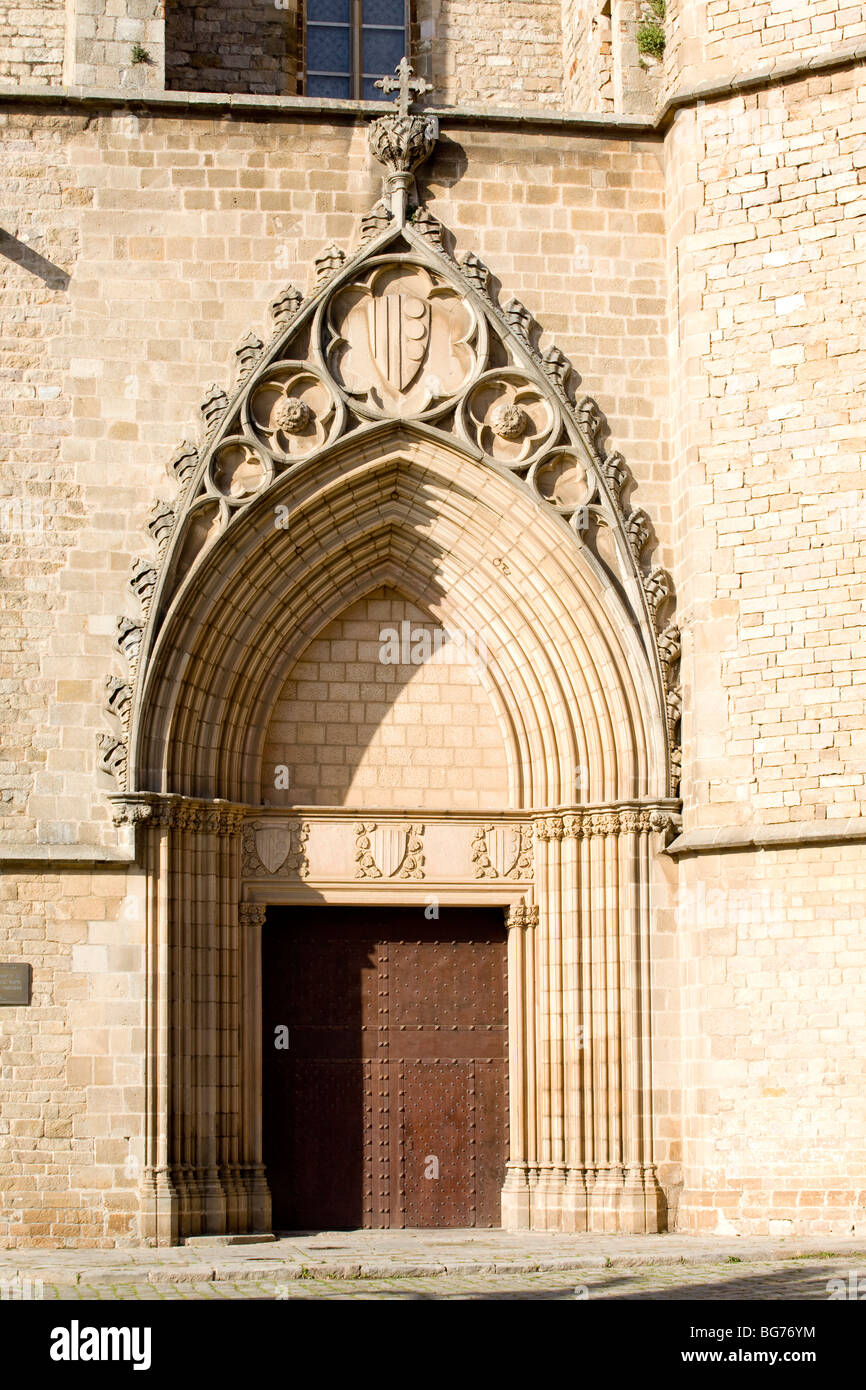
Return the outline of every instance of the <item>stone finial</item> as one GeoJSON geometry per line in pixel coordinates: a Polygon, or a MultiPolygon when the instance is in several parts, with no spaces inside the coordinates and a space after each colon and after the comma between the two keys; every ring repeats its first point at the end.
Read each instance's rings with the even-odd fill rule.
{"type": "Polygon", "coordinates": [[[369,132],[370,149],[376,159],[386,168],[385,193],[394,216],[401,226],[405,223],[410,191],[414,185],[414,171],[432,154],[438,135],[438,119],[430,114],[412,114],[409,109],[414,100],[433,89],[424,79],[413,77],[408,60],[404,57],[396,70],[397,76],[384,78],[374,84],[385,93],[397,92],[396,111],[373,122],[369,132]]]}
{"type": "Polygon", "coordinates": [[[413,75],[414,71],[404,55],[395,71],[396,77],[388,76],[376,81],[373,85],[387,95],[397,91],[396,104],[398,117],[408,117],[410,106],[414,101],[433,90],[432,85],[413,75]]]}

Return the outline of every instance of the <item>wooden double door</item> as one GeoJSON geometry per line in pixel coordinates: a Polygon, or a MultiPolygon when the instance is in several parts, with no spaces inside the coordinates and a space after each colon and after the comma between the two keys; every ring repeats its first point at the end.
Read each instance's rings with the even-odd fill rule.
{"type": "Polygon", "coordinates": [[[276,1230],[498,1226],[508,1142],[506,933],[501,909],[441,908],[439,920],[429,922],[419,908],[270,908],[263,932],[263,1146],[276,1230]]]}

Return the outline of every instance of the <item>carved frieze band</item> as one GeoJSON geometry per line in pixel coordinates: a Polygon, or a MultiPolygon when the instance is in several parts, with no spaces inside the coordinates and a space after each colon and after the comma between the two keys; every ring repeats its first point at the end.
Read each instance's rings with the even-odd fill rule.
{"type": "Polygon", "coordinates": [[[648,834],[653,833],[671,834],[679,832],[681,818],[674,812],[656,808],[618,808],[606,810],[578,810],[556,815],[539,818],[535,823],[536,836],[541,841],[545,841],[603,836],[616,836],[628,833],[648,834]]]}
{"type": "Polygon", "coordinates": [[[146,823],[155,828],[169,828],[224,835],[231,835],[239,832],[244,822],[245,814],[244,808],[234,806],[222,807],[206,802],[197,802],[184,798],[159,798],[113,797],[113,823],[119,825],[146,823]]]}
{"type": "Polygon", "coordinates": [[[414,823],[403,825],[379,825],[374,822],[359,822],[354,826],[355,842],[355,877],[359,879],[377,879],[418,880],[424,878],[423,824],[414,823]]]}

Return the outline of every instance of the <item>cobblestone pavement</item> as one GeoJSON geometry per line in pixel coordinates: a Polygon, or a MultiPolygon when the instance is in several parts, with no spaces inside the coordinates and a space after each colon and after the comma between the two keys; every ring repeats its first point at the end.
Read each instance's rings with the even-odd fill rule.
{"type": "Polygon", "coordinates": [[[32,1292],[47,1299],[171,1301],[186,1300],[437,1300],[604,1300],[727,1301],[828,1300],[834,1289],[827,1284],[835,1278],[847,1286],[852,1271],[866,1287],[866,1258],[853,1261],[809,1258],[800,1260],[710,1263],[587,1270],[553,1270],[519,1274],[471,1274],[363,1279],[292,1278],[280,1283],[271,1280],[219,1281],[172,1283],[100,1281],[70,1285],[46,1283],[32,1292]]]}

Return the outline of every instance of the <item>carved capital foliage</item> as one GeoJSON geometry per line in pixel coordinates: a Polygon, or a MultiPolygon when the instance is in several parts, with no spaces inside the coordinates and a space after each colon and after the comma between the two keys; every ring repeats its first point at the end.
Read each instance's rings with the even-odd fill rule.
{"type": "Polygon", "coordinates": [[[537,927],[539,923],[539,906],[534,904],[528,905],[524,902],[513,904],[506,910],[506,925],[508,929],[524,930],[537,927]]]}
{"type": "Polygon", "coordinates": [[[239,924],[241,928],[261,928],[265,923],[267,909],[265,905],[245,901],[240,903],[238,909],[239,924]]]}
{"type": "Polygon", "coordinates": [[[164,797],[145,794],[137,795],[133,794],[112,797],[114,825],[147,823],[150,827],[188,831],[221,836],[232,836],[239,832],[244,822],[245,808],[179,797],[164,797]]]}
{"type": "Polygon", "coordinates": [[[534,823],[537,840],[547,843],[565,839],[600,838],[632,834],[662,833],[669,836],[679,832],[681,818],[670,809],[655,807],[614,807],[610,808],[580,808],[561,815],[541,817],[534,823]]]}

